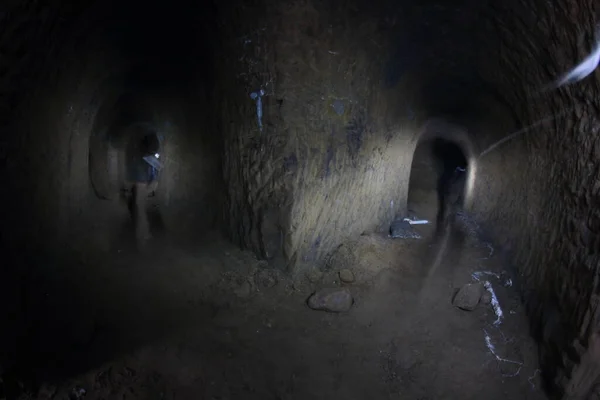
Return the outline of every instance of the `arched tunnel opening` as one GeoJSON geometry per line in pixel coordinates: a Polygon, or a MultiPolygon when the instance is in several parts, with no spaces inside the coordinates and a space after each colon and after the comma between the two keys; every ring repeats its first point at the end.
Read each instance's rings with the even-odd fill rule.
{"type": "Polygon", "coordinates": [[[468,160],[464,151],[458,143],[441,137],[437,137],[419,142],[415,150],[411,167],[407,205],[409,214],[419,215],[428,220],[434,221],[438,224],[450,213],[458,211],[463,208],[467,180],[468,160]]]}
{"type": "Polygon", "coordinates": [[[442,1],[232,0],[228,2],[175,0],[163,5],[136,1],[41,1],[8,2],[0,8],[0,175],[2,179],[0,295],[0,398],[190,398],[391,398],[592,399],[600,388],[599,265],[600,88],[596,62],[598,5],[591,0],[543,2],[442,1]],[[451,214],[450,225],[464,240],[439,243],[433,229],[451,214]]]}

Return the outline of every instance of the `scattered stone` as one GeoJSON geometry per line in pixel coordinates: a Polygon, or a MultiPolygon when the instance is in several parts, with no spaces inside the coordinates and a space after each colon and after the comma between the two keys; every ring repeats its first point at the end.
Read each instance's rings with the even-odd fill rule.
{"type": "Polygon", "coordinates": [[[347,283],[351,283],[355,281],[355,277],[353,272],[351,270],[347,269],[343,269],[339,271],[339,277],[342,282],[347,283]]]}
{"type": "Polygon", "coordinates": [[[320,281],[323,277],[323,272],[315,268],[308,271],[306,275],[308,280],[312,283],[316,283],[320,281]]]}
{"type": "Polygon", "coordinates": [[[310,308],[314,310],[319,310],[331,312],[344,312],[349,311],[353,304],[353,297],[347,289],[341,288],[326,288],[318,291],[311,295],[308,300],[307,303],[310,308]]]}
{"type": "Polygon", "coordinates": [[[242,298],[246,298],[250,296],[252,288],[250,283],[247,281],[243,281],[234,291],[235,295],[238,297],[242,298]]]}
{"type": "Polygon", "coordinates": [[[277,276],[275,270],[271,269],[262,269],[258,271],[255,277],[256,284],[261,287],[266,288],[270,288],[276,285],[278,282],[277,276]]]}
{"type": "Polygon", "coordinates": [[[485,290],[483,284],[479,283],[473,283],[471,284],[467,284],[462,287],[455,296],[453,300],[453,305],[463,310],[470,311],[474,310],[477,306],[485,290]]]}
{"type": "Polygon", "coordinates": [[[480,302],[485,305],[487,305],[491,304],[492,298],[492,296],[490,292],[486,290],[481,297],[480,302]]]}

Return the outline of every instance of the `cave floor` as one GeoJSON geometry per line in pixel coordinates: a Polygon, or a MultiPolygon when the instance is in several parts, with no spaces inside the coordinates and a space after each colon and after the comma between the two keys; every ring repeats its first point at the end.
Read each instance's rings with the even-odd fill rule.
{"type": "Polygon", "coordinates": [[[337,269],[345,266],[333,265],[315,284],[268,269],[250,255],[219,239],[207,240],[196,249],[158,246],[144,257],[120,250],[111,262],[89,262],[69,274],[68,284],[63,278],[44,284],[44,317],[40,317],[30,337],[52,362],[32,368],[41,380],[49,381],[38,392],[22,398],[40,399],[376,399],[542,399],[536,347],[528,335],[526,316],[507,273],[490,245],[471,236],[466,219],[448,241],[447,251],[438,258],[440,243],[430,239],[433,229],[430,225],[418,226],[423,239],[391,239],[382,234],[365,235],[350,246],[360,261],[353,268],[357,280],[348,286],[356,300],[350,312],[337,314],[311,310],[306,305],[307,296],[315,289],[340,285],[337,269]],[[499,275],[488,275],[504,313],[503,323],[496,327],[493,307],[480,305],[473,311],[462,311],[451,305],[455,289],[474,281],[472,273],[485,270],[499,275]],[[436,259],[441,261],[431,274],[431,267],[436,259]],[[72,392],[85,389],[85,397],[72,392]]]}

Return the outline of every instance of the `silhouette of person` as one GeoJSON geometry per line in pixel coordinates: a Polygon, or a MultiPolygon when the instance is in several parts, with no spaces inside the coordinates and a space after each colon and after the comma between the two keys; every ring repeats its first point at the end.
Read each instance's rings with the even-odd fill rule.
{"type": "Polygon", "coordinates": [[[129,209],[134,223],[136,240],[138,247],[142,249],[151,237],[149,221],[147,213],[148,201],[148,197],[154,194],[158,183],[159,171],[161,167],[159,160],[160,155],[159,153],[160,143],[155,133],[145,135],[139,142],[134,142],[130,148],[128,160],[129,173],[128,179],[132,184],[132,194],[129,201],[129,209]]]}
{"type": "Polygon", "coordinates": [[[437,229],[439,230],[445,227],[451,220],[456,211],[456,206],[462,205],[462,196],[466,175],[467,161],[464,154],[458,145],[450,141],[443,139],[435,139],[433,145],[433,154],[437,164],[438,175],[437,186],[438,207],[437,222],[437,229]]]}

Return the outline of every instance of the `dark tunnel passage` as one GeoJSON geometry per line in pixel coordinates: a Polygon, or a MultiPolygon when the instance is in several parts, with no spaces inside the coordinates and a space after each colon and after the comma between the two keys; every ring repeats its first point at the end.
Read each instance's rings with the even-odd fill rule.
{"type": "Polygon", "coordinates": [[[91,399],[334,398],[594,399],[600,397],[600,122],[600,76],[594,65],[567,84],[550,85],[587,57],[597,44],[598,4],[591,0],[524,1],[258,0],[145,2],[34,0],[0,4],[0,175],[3,192],[0,229],[0,399],[82,398],[91,399]],[[465,234],[446,255],[431,239],[436,227],[447,223],[465,234]],[[410,237],[388,235],[397,220],[418,234],[410,237]]]}
{"type": "Polygon", "coordinates": [[[422,141],[416,147],[411,166],[411,171],[407,201],[408,213],[415,213],[435,222],[438,228],[442,225],[449,213],[456,212],[464,207],[464,191],[466,190],[468,163],[467,157],[463,150],[456,142],[439,137],[422,141]]]}

